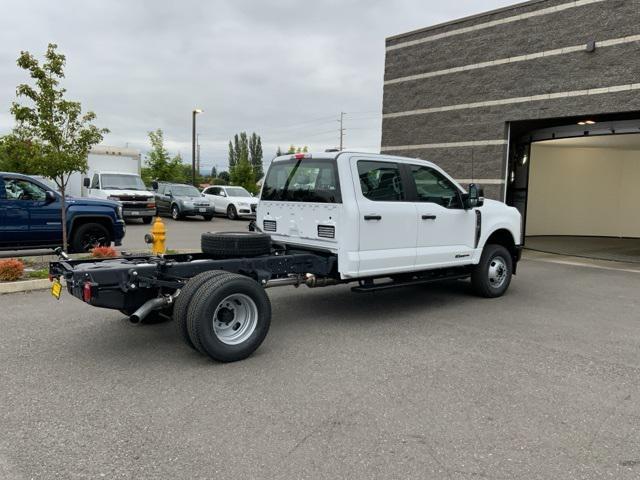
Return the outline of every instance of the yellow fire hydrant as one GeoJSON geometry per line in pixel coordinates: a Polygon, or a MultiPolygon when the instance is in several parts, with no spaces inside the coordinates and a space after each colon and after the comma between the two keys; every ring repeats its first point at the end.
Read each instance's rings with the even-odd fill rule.
{"type": "Polygon", "coordinates": [[[158,255],[163,255],[166,251],[166,228],[163,222],[159,216],[157,216],[152,226],[150,233],[145,235],[145,242],[152,245],[151,249],[153,254],[158,255]]]}

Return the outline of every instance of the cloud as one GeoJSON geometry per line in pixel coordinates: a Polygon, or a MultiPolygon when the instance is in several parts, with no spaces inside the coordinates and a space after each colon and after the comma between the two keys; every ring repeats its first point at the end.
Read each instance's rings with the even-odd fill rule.
{"type": "Polygon", "coordinates": [[[0,134],[13,125],[8,112],[17,85],[27,78],[14,64],[21,49],[41,56],[49,42],[57,43],[67,57],[66,84],[69,96],[98,114],[98,124],[111,130],[104,143],[147,149],[147,131],[162,128],[172,153],[180,152],[185,160],[191,159],[191,111],[195,106],[206,110],[198,119],[203,165],[225,167],[228,138],[240,130],[262,134],[266,156],[272,155],[279,144],[285,149],[291,143],[322,149],[338,145],[338,112],[345,111],[346,147],[378,150],[380,137],[385,37],[512,3],[504,0],[467,0],[451,2],[416,0],[382,1],[378,0],[274,1],[138,1],[112,0],[108,2],[29,0],[5,0],[0,25],[0,134]]]}

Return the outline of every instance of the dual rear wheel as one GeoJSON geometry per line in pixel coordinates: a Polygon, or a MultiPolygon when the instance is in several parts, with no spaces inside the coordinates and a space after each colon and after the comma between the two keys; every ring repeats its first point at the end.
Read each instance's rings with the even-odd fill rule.
{"type": "Polygon", "coordinates": [[[213,359],[222,362],[231,362],[241,360],[248,357],[261,345],[269,330],[271,317],[271,304],[263,288],[254,280],[246,276],[220,271],[213,271],[200,274],[192,278],[181,291],[176,300],[173,315],[178,333],[186,344],[213,359]]]}

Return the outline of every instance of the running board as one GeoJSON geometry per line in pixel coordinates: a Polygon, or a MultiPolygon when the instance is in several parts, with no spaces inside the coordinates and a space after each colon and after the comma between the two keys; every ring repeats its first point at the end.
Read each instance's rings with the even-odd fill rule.
{"type": "Polygon", "coordinates": [[[427,278],[420,278],[404,282],[398,281],[393,281],[377,284],[372,281],[368,284],[360,285],[356,287],[352,287],[351,291],[355,293],[363,293],[367,292],[385,290],[410,286],[443,281],[465,279],[469,277],[471,273],[466,273],[460,274],[442,276],[427,278]]]}

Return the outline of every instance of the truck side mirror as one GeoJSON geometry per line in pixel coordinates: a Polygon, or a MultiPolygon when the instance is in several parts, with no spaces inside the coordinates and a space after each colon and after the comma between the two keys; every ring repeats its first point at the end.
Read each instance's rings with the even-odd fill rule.
{"type": "Polygon", "coordinates": [[[482,189],[476,184],[473,183],[468,185],[468,192],[465,196],[464,201],[466,210],[477,207],[481,207],[484,203],[484,194],[482,189]]]}
{"type": "Polygon", "coordinates": [[[90,188],[90,179],[87,177],[86,176],[83,180],[83,184],[85,188],[90,188]]]}
{"type": "Polygon", "coordinates": [[[56,201],[56,194],[52,191],[46,191],[45,194],[45,204],[50,204],[56,201]]]}

